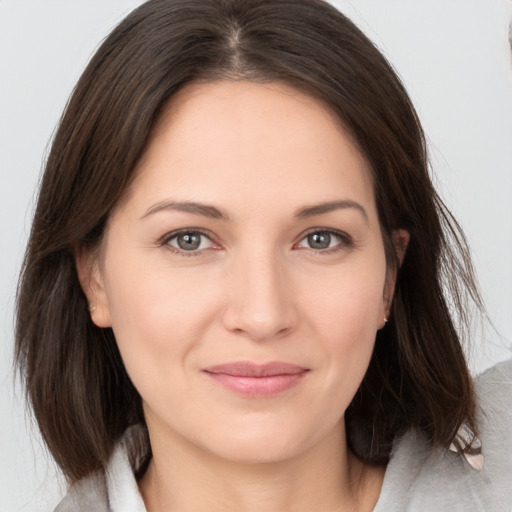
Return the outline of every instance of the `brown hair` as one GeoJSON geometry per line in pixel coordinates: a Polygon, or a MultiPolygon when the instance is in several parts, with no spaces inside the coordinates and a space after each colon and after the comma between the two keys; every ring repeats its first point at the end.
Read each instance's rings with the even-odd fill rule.
{"type": "Polygon", "coordinates": [[[465,299],[470,296],[480,306],[465,241],[460,229],[435,192],[430,180],[423,131],[406,92],[389,63],[355,25],[330,5],[318,0],[150,0],[131,13],[104,41],[79,80],[60,123],[47,161],[19,286],[17,308],[16,357],[25,379],[27,392],[45,442],[65,475],[73,481],[106,464],[115,442],[128,425],[144,421],[140,398],[125,370],[111,329],[99,329],[90,320],[86,298],[80,287],[73,254],[78,247],[97,247],[110,212],[128,186],[155,122],[167,101],[185,84],[199,80],[227,79],[262,81],[282,81],[323,101],[348,131],[371,166],[382,232],[390,267],[398,268],[390,233],[401,227],[411,234],[406,257],[398,273],[390,323],[378,333],[374,353],[365,377],[346,414],[349,444],[358,456],[369,462],[386,463],[394,438],[410,427],[422,429],[435,445],[448,446],[463,420],[474,427],[475,402],[471,378],[449,308],[465,321],[465,299]]]}

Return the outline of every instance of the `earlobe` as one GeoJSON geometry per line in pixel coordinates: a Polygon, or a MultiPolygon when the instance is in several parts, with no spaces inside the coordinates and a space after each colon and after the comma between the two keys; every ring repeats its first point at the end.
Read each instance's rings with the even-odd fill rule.
{"type": "Polygon", "coordinates": [[[111,327],[111,318],[107,294],[105,290],[103,277],[98,259],[97,251],[93,251],[81,248],[75,250],[75,263],[80,284],[88,302],[88,309],[91,319],[96,326],[104,328],[111,327]]]}

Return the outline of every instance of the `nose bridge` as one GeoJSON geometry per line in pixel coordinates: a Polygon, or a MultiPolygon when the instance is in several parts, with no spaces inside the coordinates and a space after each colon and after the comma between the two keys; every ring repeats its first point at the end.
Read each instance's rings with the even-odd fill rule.
{"type": "Polygon", "coordinates": [[[230,299],[225,317],[226,325],[230,330],[245,334],[254,339],[263,339],[275,336],[291,329],[294,323],[293,305],[285,266],[282,260],[270,246],[260,246],[256,249],[252,247],[239,253],[231,265],[230,294],[230,299]]]}

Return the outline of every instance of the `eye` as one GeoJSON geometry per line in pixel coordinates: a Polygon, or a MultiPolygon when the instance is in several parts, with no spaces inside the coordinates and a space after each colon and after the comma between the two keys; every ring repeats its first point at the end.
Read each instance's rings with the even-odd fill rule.
{"type": "Polygon", "coordinates": [[[349,246],[351,246],[351,240],[348,235],[328,230],[318,230],[308,233],[296,246],[300,248],[313,249],[318,251],[322,251],[349,246]]]}
{"type": "Polygon", "coordinates": [[[174,234],[170,234],[164,241],[164,243],[179,251],[192,252],[212,248],[214,245],[210,238],[200,231],[192,231],[182,231],[174,234]]]}

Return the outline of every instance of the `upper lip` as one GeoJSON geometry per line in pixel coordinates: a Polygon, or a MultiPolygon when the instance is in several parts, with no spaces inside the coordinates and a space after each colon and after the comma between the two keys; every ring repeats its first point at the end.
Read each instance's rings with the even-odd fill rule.
{"type": "Polygon", "coordinates": [[[294,364],[277,361],[264,364],[259,364],[247,361],[237,361],[208,367],[203,369],[204,372],[215,374],[224,374],[233,376],[248,377],[265,377],[281,375],[292,375],[301,373],[307,371],[308,369],[294,364]]]}

